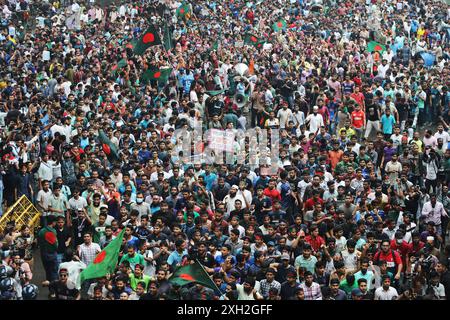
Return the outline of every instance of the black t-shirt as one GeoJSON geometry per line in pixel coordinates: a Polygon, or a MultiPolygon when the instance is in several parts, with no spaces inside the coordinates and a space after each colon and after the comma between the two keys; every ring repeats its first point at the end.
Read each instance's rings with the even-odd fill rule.
{"type": "Polygon", "coordinates": [[[77,296],[79,292],[75,287],[75,284],[71,283],[65,284],[60,281],[61,280],[57,280],[52,282],[51,282],[49,286],[49,291],[50,295],[55,295],[55,299],[58,300],[74,300],[77,296]]]}
{"type": "Polygon", "coordinates": [[[367,119],[371,121],[376,121],[380,120],[379,113],[378,115],[378,109],[377,105],[373,104],[369,105],[366,108],[367,119]]]}
{"type": "Polygon", "coordinates": [[[198,256],[198,260],[205,266],[209,268],[213,268],[215,265],[215,260],[213,256],[208,252],[203,256],[198,256]]]}
{"type": "Polygon", "coordinates": [[[72,238],[72,232],[68,227],[64,227],[62,228],[64,229],[60,230],[57,228],[56,228],[58,244],[57,253],[61,254],[65,253],[66,247],[65,243],[71,236],[72,238]]]}

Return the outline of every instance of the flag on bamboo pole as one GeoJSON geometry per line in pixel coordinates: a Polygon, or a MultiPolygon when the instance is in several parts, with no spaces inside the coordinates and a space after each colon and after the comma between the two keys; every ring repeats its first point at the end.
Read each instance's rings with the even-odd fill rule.
{"type": "Polygon", "coordinates": [[[247,33],[244,37],[244,44],[249,45],[251,45],[257,48],[262,48],[263,44],[267,41],[265,41],[251,34],[247,33]]]}
{"type": "Polygon", "coordinates": [[[167,52],[173,48],[172,40],[172,36],[170,30],[170,29],[167,23],[164,23],[164,28],[163,33],[164,31],[163,37],[164,47],[167,52]]]}
{"type": "Polygon", "coordinates": [[[139,39],[133,49],[134,53],[140,55],[144,54],[144,53],[149,47],[161,44],[161,40],[159,36],[155,27],[151,26],[147,29],[147,30],[139,39]]]}

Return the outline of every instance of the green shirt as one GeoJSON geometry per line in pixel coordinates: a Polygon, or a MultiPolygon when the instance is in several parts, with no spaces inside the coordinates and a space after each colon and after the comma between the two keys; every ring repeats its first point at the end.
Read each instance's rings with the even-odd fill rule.
{"type": "Polygon", "coordinates": [[[60,210],[64,211],[62,213],[58,212],[51,212],[51,214],[58,217],[60,216],[65,217],[65,212],[67,209],[66,203],[67,203],[66,197],[62,194],[60,194],[59,197],[55,197],[55,195],[51,195],[49,201],[49,207],[53,208],[52,209],[60,210]]]}
{"type": "Polygon", "coordinates": [[[58,243],[56,230],[50,226],[46,226],[39,231],[38,236],[38,242],[41,249],[41,252],[49,253],[51,254],[56,252],[58,247],[58,243]]]}
{"type": "Polygon", "coordinates": [[[130,267],[134,270],[135,265],[138,264],[145,266],[145,262],[144,258],[141,254],[136,252],[133,257],[130,257],[128,253],[123,256],[120,262],[121,265],[124,261],[128,261],[130,265],[130,267]]]}
{"type": "Polygon", "coordinates": [[[132,289],[132,290],[136,291],[137,284],[140,282],[144,282],[145,284],[145,290],[147,290],[149,282],[150,282],[151,278],[150,276],[142,274],[140,278],[136,278],[135,274],[133,273],[132,272],[129,276],[130,280],[130,285],[132,289]]]}

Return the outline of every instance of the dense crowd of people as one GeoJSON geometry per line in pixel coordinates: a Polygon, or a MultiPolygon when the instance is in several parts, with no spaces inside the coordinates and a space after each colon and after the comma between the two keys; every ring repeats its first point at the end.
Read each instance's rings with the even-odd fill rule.
{"type": "Polygon", "coordinates": [[[450,300],[449,185],[450,179],[450,95],[448,91],[450,63],[450,7],[443,1],[363,0],[192,1],[162,0],[120,1],[104,0],[68,1],[0,0],[0,131],[1,147],[0,216],[25,195],[41,213],[39,229],[10,220],[0,237],[0,293],[3,300],[44,298],[65,300],[450,300]],[[188,138],[197,127],[235,133],[253,129],[278,134],[276,158],[266,159],[274,138],[262,149],[252,153],[253,137],[231,140],[232,146],[224,146],[227,161],[214,163],[190,150],[205,151],[208,139],[183,148],[183,138],[175,134],[182,129],[188,138]],[[114,273],[81,282],[79,275],[124,228],[125,234],[114,273]],[[168,280],[178,267],[199,261],[215,283],[215,289],[196,283],[179,287],[168,280]],[[152,25],[163,42],[136,55],[136,41],[152,25]],[[144,71],[171,68],[168,80],[143,79],[144,71]],[[45,270],[45,281],[37,284],[32,275],[45,270]],[[259,46],[248,43],[248,34],[258,40],[259,46]]]}

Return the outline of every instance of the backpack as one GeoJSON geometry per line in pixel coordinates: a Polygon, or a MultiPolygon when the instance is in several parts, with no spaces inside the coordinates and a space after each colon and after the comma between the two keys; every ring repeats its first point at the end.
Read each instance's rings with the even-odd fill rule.
{"type": "MultiPolygon", "coordinates": [[[[373,263],[378,266],[380,261],[380,257],[381,251],[380,251],[375,254],[373,263]]],[[[396,258],[395,253],[396,253],[395,250],[391,249],[391,254],[393,258],[394,266],[395,267],[397,267],[396,259],[394,258],[396,258]]]]}

